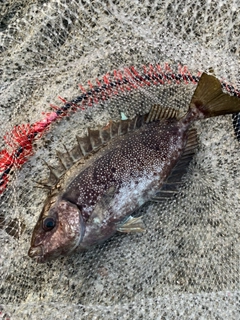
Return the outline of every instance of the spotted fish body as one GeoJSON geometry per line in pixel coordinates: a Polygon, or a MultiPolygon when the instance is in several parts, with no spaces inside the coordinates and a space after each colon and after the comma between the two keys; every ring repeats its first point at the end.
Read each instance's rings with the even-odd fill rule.
{"type": "MultiPolygon", "coordinates": [[[[58,181],[49,196],[33,232],[29,256],[33,258],[38,262],[44,262],[75,251],[81,251],[104,241],[113,235],[116,231],[129,232],[143,230],[141,219],[132,217],[133,213],[158,192],[164,196],[175,192],[176,187],[196,149],[196,131],[190,128],[194,121],[213,116],[240,111],[240,101],[222,92],[220,82],[212,76],[203,74],[191,101],[188,113],[180,119],[173,109],[162,109],[158,107],[153,108],[148,115],[121,122],[116,131],[115,138],[111,138],[105,146],[101,145],[92,150],[95,154],[82,165],[81,160],[74,163],[74,156],[69,156],[71,168],[58,181]],[[126,134],[119,136],[121,130],[126,134]]],[[[103,142],[108,130],[114,132],[114,125],[110,124],[110,129],[100,130],[97,137],[93,131],[88,137],[92,147],[99,137],[103,142]]],[[[87,150],[89,143],[80,143],[78,147],[85,158],[89,156],[87,150]]]]}
{"type": "Polygon", "coordinates": [[[135,131],[125,136],[106,152],[90,166],[83,171],[71,182],[62,195],[61,199],[74,203],[80,208],[83,219],[87,222],[85,226],[85,236],[79,246],[81,248],[87,248],[96,242],[102,241],[106,239],[115,232],[117,228],[122,221],[154,195],[160,187],[179,157],[186,143],[187,135],[181,128],[177,126],[176,120],[172,120],[173,123],[166,121],[162,128],[159,128],[159,123],[154,122],[146,125],[135,131]],[[166,139],[160,139],[164,135],[166,139]],[[98,239],[93,241],[93,237],[98,239]]]}

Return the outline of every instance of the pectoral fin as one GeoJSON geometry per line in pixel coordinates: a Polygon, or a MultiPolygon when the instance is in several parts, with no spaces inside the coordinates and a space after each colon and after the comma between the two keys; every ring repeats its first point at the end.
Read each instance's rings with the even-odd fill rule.
{"type": "Polygon", "coordinates": [[[142,220],[142,217],[137,217],[135,218],[131,216],[129,216],[126,220],[118,226],[117,231],[124,233],[137,232],[146,232],[144,224],[142,220]]]}

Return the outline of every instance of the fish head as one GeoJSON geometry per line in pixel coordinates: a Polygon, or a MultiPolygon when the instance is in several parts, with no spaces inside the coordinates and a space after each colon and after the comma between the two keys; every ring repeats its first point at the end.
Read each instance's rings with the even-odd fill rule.
{"type": "Polygon", "coordinates": [[[43,263],[47,261],[55,259],[60,256],[65,256],[72,252],[81,242],[85,231],[85,224],[81,214],[81,212],[77,206],[68,201],[62,199],[55,202],[52,206],[47,203],[44,207],[37,223],[33,231],[31,242],[31,246],[28,252],[28,255],[39,263],[43,263]]]}

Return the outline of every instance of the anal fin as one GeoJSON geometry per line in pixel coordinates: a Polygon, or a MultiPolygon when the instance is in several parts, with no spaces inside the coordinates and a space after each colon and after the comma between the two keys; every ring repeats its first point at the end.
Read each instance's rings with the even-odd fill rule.
{"type": "Polygon", "coordinates": [[[117,231],[124,233],[137,232],[146,232],[144,224],[142,220],[142,217],[137,217],[135,218],[131,216],[129,216],[123,223],[119,224],[118,228],[117,226],[117,231]]]}
{"type": "Polygon", "coordinates": [[[180,188],[183,184],[183,176],[188,172],[190,164],[196,152],[198,144],[197,133],[196,129],[190,129],[188,135],[188,139],[183,153],[181,157],[163,184],[161,188],[151,200],[155,202],[160,202],[175,196],[178,192],[180,188]]]}

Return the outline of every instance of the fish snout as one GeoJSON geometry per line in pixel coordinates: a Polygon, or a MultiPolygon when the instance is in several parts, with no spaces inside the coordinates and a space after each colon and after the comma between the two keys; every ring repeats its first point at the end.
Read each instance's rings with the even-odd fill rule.
{"type": "Polygon", "coordinates": [[[43,250],[42,245],[41,245],[34,247],[30,247],[29,251],[28,252],[28,256],[32,258],[37,260],[41,260],[42,257],[43,259],[43,250]]]}

